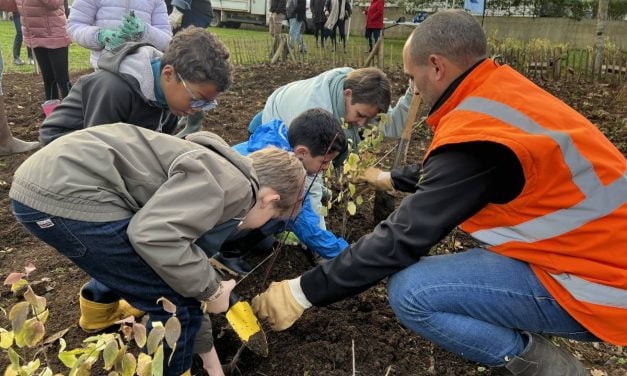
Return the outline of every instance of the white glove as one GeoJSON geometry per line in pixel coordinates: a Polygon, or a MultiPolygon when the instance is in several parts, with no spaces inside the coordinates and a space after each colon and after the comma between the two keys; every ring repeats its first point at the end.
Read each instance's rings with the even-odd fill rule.
{"type": "Polygon", "coordinates": [[[181,26],[183,15],[183,13],[179,11],[176,7],[173,7],[173,11],[171,13],[168,17],[168,22],[169,20],[170,25],[173,30],[181,26]]]}

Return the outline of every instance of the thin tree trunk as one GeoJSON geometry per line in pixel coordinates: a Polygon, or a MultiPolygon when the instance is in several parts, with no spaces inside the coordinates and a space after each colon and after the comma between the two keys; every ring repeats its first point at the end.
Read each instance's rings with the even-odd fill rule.
{"type": "MultiPolygon", "coordinates": [[[[599,0],[599,3],[597,17],[596,38],[594,59],[593,72],[597,73],[600,72],[603,54],[604,44],[604,36],[608,15],[608,10],[609,0],[599,0]]],[[[593,78],[596,82],[597,76],[598,75],[594,74],[593,78]]]]}

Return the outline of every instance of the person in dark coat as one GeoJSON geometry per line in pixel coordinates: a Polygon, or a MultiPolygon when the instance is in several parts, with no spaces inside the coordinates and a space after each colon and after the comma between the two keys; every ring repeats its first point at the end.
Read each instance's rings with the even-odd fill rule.
{"type": "Polygon", "coordinates": [[[324,48],[324,23],[326,22],[327,18],[325,14],[325,0],[311,0],[310,4],[310,8],[312,13],[313,26],[313,30],[317,48],[318,44],[318,37],[320,37],[320,45],[324,48]]]}

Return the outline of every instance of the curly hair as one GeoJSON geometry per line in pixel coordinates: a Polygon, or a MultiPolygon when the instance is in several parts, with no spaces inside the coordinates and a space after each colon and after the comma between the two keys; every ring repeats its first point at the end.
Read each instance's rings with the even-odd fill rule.
{"type": "Polygon", "coordinates": [[[200,84],[211,82],[215,84],[218,91],[223,92],[232,84],[232,78],[233,66],[229,60],[230,54],[228,50],[216,35],[198,27],[190,26],[175,35],[161,58],[161,68],[169,64],[186,80],[193,83],[200,84]]]}

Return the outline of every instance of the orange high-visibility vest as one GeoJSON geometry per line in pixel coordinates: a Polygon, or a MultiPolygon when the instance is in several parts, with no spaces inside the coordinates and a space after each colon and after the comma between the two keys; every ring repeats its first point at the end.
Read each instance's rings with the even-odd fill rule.
{"type": "Polygon", "coordinates": [[[543,90],[508,66],[499,66],[489,59],[476,67],[462,82],[447,101],[426,120],[434,131],[434,138],[425,158],[434,150],[444,145],[476,141],[501,143],[515,153],[523,169],[525,184],[521,193],[508,204],[489,204],[462,224],[461,228],[494,252],[529,263],[539,280],[570,315],[599,338],[618,345],[627,345],[627,163],[625,158],[609,140],[590,122],[563,102],[543,90]]]}

